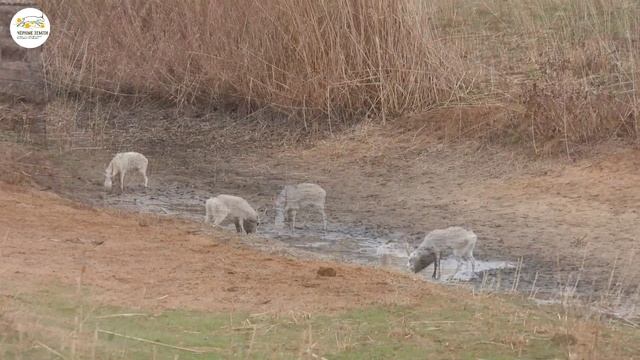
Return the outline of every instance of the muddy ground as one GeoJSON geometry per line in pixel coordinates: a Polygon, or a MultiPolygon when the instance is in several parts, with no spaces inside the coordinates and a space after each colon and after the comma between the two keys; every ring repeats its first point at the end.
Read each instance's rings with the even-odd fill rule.
{"type": "Polygon", "coordinates": [[[221,121],[217,128],[201,128],[200,122],[182,126],[178,136],[175,128],[151,128],[144,130],[154,135],[154,141],[143,141],[143,134],[130,141],[120,141],[114,148],[118,150],[139,150],[150,158],[150,189],[143,190],[138,179],[132,178],[127,192],[106,194],[102,188],[103,171],[114,151],[68,150],[55,155],[47,170],[33,176],[38,183],[65,196],[95,205],[151,212],[201,221],[205,199],[219,193],[237,194],[249,200],[262,214],[261,234],[279,243],[342,261],[403,266],[404,240],[416,246],[430,229],[459,225],[472,229],[480,236],[475,253],[477,260],[522,263],[520,271],[509,269],[486,271],[472,281],[476,286],[511,290],[517,285],[517,290],[545,298],[558,298],[568,294],[587,299],[613,299],[621,305],[636,301],[640,269],[635,263],[640,227],[637,210],[640,199],[638,152],[631,147],[615,144],[600,145],[579,160],[563,157],[541,160],[521,149],[513,150],[467,142],[454,144],[392,127],[361,126],[317,140],[293,146],[278,143],[266,130],[236,129],[221,121]],[[293,235],[273,228],[273,197],[285,183],[316,182],[327,190],[328,234],[322,234],[319,218],[312,213],[301,214],[301,228],[293,235]],[[201,141],[190,141],[201,133],[214,134],[201,141]]]}
{"type": "Polygon", "coordinates": [[[151,215],[140,215],[111,210],[99,210],[61,198],[52,193],[0,183],[0,259],[0,278],[3,284],[0,295],[11,297],[55,290],[58,285],[81,290],[96,302],[133,308],[162,309],[185,309],[262,312],[315,311],[347,309],[376,304],[415,305],[431,294],[442,292],[422,281],[384,270],[345,265],[323,261],[297,261],[275,247],[270,251],[256,251],[239,242],[237,238],[224,231],[202,231],[198,225],[188,221],[151,215]],[[333,269],[329,275],[321,272],[322,267],[333,269]]]}

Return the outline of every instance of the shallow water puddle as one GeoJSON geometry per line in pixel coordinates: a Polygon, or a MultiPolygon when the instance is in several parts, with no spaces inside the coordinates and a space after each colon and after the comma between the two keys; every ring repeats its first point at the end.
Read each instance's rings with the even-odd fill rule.
{"type": "MultiPolygon", "coordinates": [[[[299,226],[293,233],[276,218],[261,215],[262,224],[258,227],[258,235],[279,241],[291,247],[331,257],[338,260],[366,265],[380,265],[406,271],[407,251],[403,241],[407,236],[401,233],[383,234],[365,227],[334,223],[330,223],[327,232],[322,231],[320,222],[314,220],[298,221],[299,226]]],[[[194,220],[199,222],[204,220],[204,203],[208,196],[207,192],[195,189],[176,186],[168,186],[163,189],[149,189],[145,191],[105,196],[102,205],[138,211],[156,213],[194,220]]],[[[470,265],[464,264],[460,271],[455,275],[456,260],[448,256],[441,261],[441,281],[469,281],[480,278],[482,273],[493,270],[512,269],[516,266],[510,262],[476,260],[476,275],[471,270],[470,265]]],[[[431,281],[432,266],[422,271],[424,278],[431,281]]],[[[231,231],[236,231],[232,223],[223,227],[231,231]]]]}
{"type": "MultiPolygon", "coordinates": [[[[275,215],[270,202],[263,201],[263,207],[258,209],[262,223],[258,229],[258,235],[264,238],[276,240],[291,249],[298,249],[317,254],[324,258],[339,261],[387,267],[407,272],[407,254],[405,240],[415,243],[419,241],[415,234],[396,233],[384,227],[367,227],[349,223],[340,223],[330,220],[328,232],[322,232],[321,221],[308,219],[316,216],[301,211],[298,221],[299,227],[293,234],[285,227],[277,227],[274,222],[275,215]]],[[[578,280],[581,275],[580,269],[568,274],[556,274],[548,263],[542,263],[535,259],[521,259],[518,265],[514,262],[491,259],[476,259],[476,271],[474,275],[466,263],[457,274],[453,274],[457,265],[455,259],[448,257],[441,261],[441,282],[454,282],[459,281],[472,284],[476,289],[494,291],[519,291],[536,300],[557,302],[572,297],[587,299],[601,295],[601,289],[596,288],[596,284],[578,280]],[[567,284],[574,288],[568,293],[567,284]]],[[[226,190],[204,186],[200,187],[186,186],[177,182],[166,182],[150,189],[129,188],[125,194],[83,193],[74,195],[97,206],[118,208],[136,212],[153,213],[203,222],[204,216],[204,203],[214,192],[226,190]]],[[[605,293],[605,298],[616,297],[601,311],[619,316],[637,312],[637,294],[627,301],[623,292],[605,293]]],[[[431,281],[432,266],[419,274],[427,281],[431,281]]],[[[255,194],[257,204],[266,197],[265,193],[255,194]]],[[[477,244],[481,254],[483,249],[482,237],[477,244]]],[[[234,227],[231,223],[226,228],[234,233],[234,227]]]]}
{"type": "MultiPolygon", "coordinates": [[[[515,269],[516,265],[514,263],[506,261],[486,261],[476,259],[475,269],[475,273],[472,271],[470,263],[463,262],[459,272],[455,273],[457,266],[457,260],[450,256],[442,259],[440,263],[441,281],[448,281],[452,280],[461,281],[469,281],[480,278],[483,272],[494,270],[515,269]]],[[[379,246],[376,250],[377,255],[380,257],[383,265],[407,269],[406,268],[408,257],[406,251],[399,247],[397,243],[387,243],[379,246]]],[[[431,265],[419,273],[428,280],[432,280],[433,265],[431,265]]]]}
{"type": "MultiPolygon", "coordinates": [[[[293,249],[299,249],[317,254],[334,260],[365,265],[383,266],[407,272],[407,252],[405,240],[413,237],[400,232],[390,233],[383,230],[350,224],[342,224],[330,221],[328,231],[324,232],[319,220],[309,220],[304,213],[299,220],[300,227],[292,234],[286,227],[276,226],[273,215],[261,213],[261,224],[258,229],[258,236],[276,240],[293,249]]],[[[557,278],[552,274],[540,272],[536,264],[520,264],[520,268],[513,262],[492,260],[476,259],[476,273],[471,272],[470,265],[465,263],[457,274],[454,274],[457,264],[454,258],[449,256],[441,260],[441,273],[440,280],[433,280],[431,276],[433,267],[426,268],[419,274],[425,281],[445,283],[465,282],[481,290],[500,291],[523,291],[536,300],[543,299],[558,301],[566,297],[559,287],[557,278]]],[[[137,212],[154,213],[202,222],[204,218],[204,204],[211,192],[177,185],[170,185],[160,188],[150,189],[115,195],[109,195],[92,200],[96,205],[119,208],[137,212]]],[[[628,306],[619,303],[604,310],[608,313],[634,313],[636,308],[634,302],[630,311],[628,306]]],[[[588,288],[577,290],[585,294],[590,294],[594,290],[588,288]]],[[[225,227],[234,233],[235,227],[230,224],[225,227]]]]}

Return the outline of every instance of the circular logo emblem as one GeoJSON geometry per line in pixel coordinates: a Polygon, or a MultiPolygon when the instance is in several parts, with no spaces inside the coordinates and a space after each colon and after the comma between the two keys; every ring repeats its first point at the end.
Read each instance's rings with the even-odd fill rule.
{"type": "Polygon", "coordinates": [[[40,46],[48,39],[50,32],[50,24],[48,19],[42,11],[34,8],[26,8],[17,12],[13,17],[10,24],[10,32],[13,39],[19,46],[26,48],[35,48],[40,46]]]}

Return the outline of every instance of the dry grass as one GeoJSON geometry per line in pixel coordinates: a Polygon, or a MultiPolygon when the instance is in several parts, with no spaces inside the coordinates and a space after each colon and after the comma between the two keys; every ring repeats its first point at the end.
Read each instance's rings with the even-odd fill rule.
{"type": "MultiPolygon", "coordinates": [[[[11,142],[4,142],[0,137],[0,152],[2,156],[0,159],[0,181],[9,184],[20,185],[33,184],[32,175],[38,172],[33,164],[36,158],[42,163],[42,156],[36,152],[24,147],[18,146],[11,142]]],[[[41,171],[47,171],[44,169],[37,169],[41,171]]]]}
{"type": "Polygon", "coordinates": [[[543,308],[523,299],[480,293],[469,294],[458,289],[450,289],[432,294],[427,302],[410,306],[400,306],[389,304],[335,312],[277,311],[255,312],[229,311],[197,311],[141,308],[124,308],[102,303],[95,299],[95,289],[83,283],[81,270],[75,289],[52,285],[26,290],[23,285],[7,284],[0,299],[0,354],[5,358],[28,359],[91,359],[114,358],[141,359],[261,358],[289,358],[318,359],[335,357],[356,359],[365,358],[413,359],[424,355],[426,350],[433,357],[476,358],[630,359],[637,355],[639,332],[636,325],[582,319],[573,307],[548,306],[543,308]]]}
{"type": "Polygon", "coordinates": [[[46,48],[46,71],[56,94],[81,94],[80,98],[113,97],[118,101],[134,102],[156,100],[182,107],[186,105],[216,106],[249,114],[273,111],[296,120],[297,126],[307,129],[331,129],[366,118],[382,122],[409,114],[422,114],[438,108],[452,110],[441,117],[425,116],[423,123],[436,122],[446,125],[433,127],[455,132],[447,137],[479,137],[532,146],[536,153],[561,150],[571,154],[573,146],[615,137],[636,138],[638,124],[637,57],[639,53],[640,5],[632,0],[544,0],[538,1],[464,0],[427,2],[416,0],[327,0],[307,2],[293,0],[243,1],[102,1],[58,0],[42,4],[57,26],[46,48]],[[472,112],[455,112],[460,106],[493,109],[491,119],[476,119],[472,112]]]}
{"type": "Polygon", "coordinates": [[[187,103],[212,103],[239,107],[251,112],[265,105],[287,114],[298,116],[310,126],[317,118],[343,120],[370,114],[388,116],[425,108],[464,94],[465,76],[461,59],[453,52],[448,51],[428,24],[429,9],[422,2],[401,0],[395,1],[318,1],[272,0],[265,2],[219,0],[215,1],[157,2],[125,1],[120,3],[71,1],[43,4],[53,18],[69,19],[59,24],[58,35],[48,47],[47,63],[52,82],[83,93],[88,89],[124,95],[154,95],[180,105],[187,103]]]}

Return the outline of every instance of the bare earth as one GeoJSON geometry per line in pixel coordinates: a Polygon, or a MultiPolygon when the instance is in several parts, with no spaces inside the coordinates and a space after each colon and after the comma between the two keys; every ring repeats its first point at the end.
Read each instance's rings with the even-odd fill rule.
{"type": "MultiPolygon", "coordinates": [[[[383,270],[316,261],[302,262],[276,254],[255,251],[240,243],[238,238],[223,233],[201,234],[200,225],[178,220],[139,215],[121,214],[80,206],[50,193],[0,184],[0,228],[2,232],[2,249],[0,267],[0,280],[5,284],[20,284],[20,291],[29,291],[30,286],[38,287],[60,283],[75,287],[78,281],[91,289],[96,300],[130,307],[249,311],[308,311],[345,309],[373,304],[414,304],[438,289],[421,281],[383,270]],[[336,277],[318,276],[319,267],[332,267],[336,272],[336,277]]],[[[5,286],[2,290],[10,295],[16,288],[5,286]]]]}
{"type": "MultiPolygon", "coordinates": [[[[479,237],[475,258],[517,261],[522,258],[523,267],[518,289],[527,293],[533,288],[552,293],[576,287],[583,298],[623,294],[623,300],[632,298],[640,278],[640,267],[633,266],[640,232],[637,209],[640,198],[637,150],[615,144],[601,145],[578,161],[563,159],[535,160],[518,151],[472,144],[442,146],[439,141],[420,136],[418,131],[395,131],[388,127],[363,126],[327,139],[297,147],[279,146],[266,136],[263,143],[256,139],[260,133],[245,137],[241,131],[230,138],[209,139],[210,147],[194,145],[180,147],[182,139],[174,138],[161,144],[133,143],[120,145],[122,150],[137,149],[149,155],[151,186],[146,192],[132,179],[132,189],[125,194],[105,194],[101,187],[103,170],[111,155],[106,152],[71,151],[57,157],[48,167],[34,175],[38,183],[66,196],[95,205],[145,211],[138,201],[142,198],[170,200],[177,193],[185,208],[169,208],[171,214],[188,214],[198,220],[206,197],[222,193],[244,196],[262,212],[265,220],[272,221],[271,209],[273,197],[283,184],[305,181],[317,182],[328,190],[327,209],[331,227],[343,229],[360,227],[373,238],[387,234],[399,234],[398,241],[406,240],[415,245],[431,229],[460,224],[474,230],[479,237]]],[[[175,264],[172,276],[184,276],[185,283],[194,282],[191,270],[209,276],[217,263],[211,259],[221,249],[202,239],[202,244],[175,264]],[[200,256],[207,258],[204,262],[186,261],[200,256]],[[193,263],[197,269],[184,269],[193,263]]],[[[155,265],[143,266],[142,259],[138,270],[145,275],[138,279],[149,286],[146,294],[129,294],[134,298],[161,296],[171,292],[171,285],[151,293],[152,280],[143,280],[155,265]]],[[[140,247],[140,253],[148,257],[165,255],[168,262],[177,244],[168,242],[153,248],[158,252],[140,247]]],[[[331,258],[350,260],[337,250],[329,254],[331,258]]],[[[312,241],[302,235],[289,243],[312,241]]],[[[236,299],[240,294],[223,292],[225,298],[236,299]]],[[[214,304],[213,300],[203,298],[192,301],[214,304]]],[[[250,271],[262,271],[255,261],[250,271]]],[[[371,280],[371,291],[376,292],[375,280],[371,280]]],[[[349,286],[336,288],[349,293],[349,286]]],[[[300,286],[310,292],[316,288],[300,286]]],[[[125,271],[126,276],[136,276],[130,271],[125,271]]],[[[342,242],[339,246],[347,248],[349,244],[342,242]]],[[[337,301],[344,305],[352,300],[337,301]]],[[[325,293],[322,288],[313,294],[325,293]]]]}

